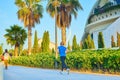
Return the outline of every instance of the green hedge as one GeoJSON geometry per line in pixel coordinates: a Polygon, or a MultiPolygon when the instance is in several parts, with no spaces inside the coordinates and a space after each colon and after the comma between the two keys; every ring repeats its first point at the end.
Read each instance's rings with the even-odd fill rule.
{"type": "Polygon", "coordinates": [[[38,54],[29,56],[20,56],[16,58],[12,58],[10,61],[10,64],[17,65],[21,65],[25,66],[36,67],[49,68],[53,68],[54,66],[53,67],[54,63],[54,59],[55,60],[54,56],[47,53],[42,53],[38,54]]]}
{"type": "Polygon", "coordinates": [[[73,52],[70,54],[68,54],[67,58],[67,62],[70,67],[74,69],[77,68],[75,69],[87,70],[98,71],[100,70],[110,72],[120,72],[120,50],[105,50],[89,51],[89,50],[87,51],[73,52]]]}
{"type": "MultiPolygon", "coordinates": [[[[120,73],[120,50],[83,50],[81,51],[71,52],[67,54],[67,57],[66,62],[68,66],[72,69],[84,70],[85,71],[87,70],[108,72],[116,72],[120,73]]],[[[19,56],[21,57],[11,59],[10,64],[20,65],[29,66],[35,67],[50,68],[54,68],[55,57],[56,56],[51,54],[45,53],[47,54],[43,53],[40,53],[36,55],[26,56],[19,56]]],[[[60,59],[58,58],[57,62],[60,63],[60,59]]],[[[61,63],[60,65],[59,63],[59,69],[60,67],[61,63]]]]}

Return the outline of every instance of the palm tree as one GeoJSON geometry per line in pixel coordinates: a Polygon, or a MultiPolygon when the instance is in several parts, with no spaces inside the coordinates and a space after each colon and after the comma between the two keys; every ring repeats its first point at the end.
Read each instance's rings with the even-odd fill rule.
{"type": "Polygon", "coordinates": [[[8,44],[11,44],[11,46],[15,46],[14,52],[14,56],[17,56],[18,54],[18,47],[21,45],[23,45],[27,37],[27,35],[26,30],[22,29],[23,28],[17,25],[14,25],[9,28],[11,29],[6,29],[6,33],[7,32],[4,36],[5,37],[8,44]]]}
{"type": "Polygon", "coordinates": [[[24,26],[28,28],[28,55],[32,54],[31,53],[32,37],[31,39],[32,33],[31,34],[32,31],[32,27],[35,27],[36,22],[38,25],[40,23],[40,19],[38,18],[42,18],[42,16],[43,8],[41,4],[40,6],[39,2],[42,0],[16,0],[15,3],[19,8],[18,13],[17,11],[18,16],[18,20],[19,18],[24,24],[24,26]]]}
{"type": "MultiPolygon", "coordinates": [[[[82,9],[81,4],[80,6],[79,0],[57,0],[61,3],[60,6],[57,7],[57,20],[56,18],[57,21],[56,22],[57,26],[61,29],[62,41],[65,45],[66,43],[66,28],[70,28],[69,27],[71,23],[72,17],[73,14],[75,18],[77,18],[77,14],[78,10],[82,9]]],[[[55,7],[51,4],[53,3],[51,2],[55,0],[51,0],[48,2],[47,8],[48,14],[49,12],[51,16],[54,17],[55,15],[55,7]]]]}

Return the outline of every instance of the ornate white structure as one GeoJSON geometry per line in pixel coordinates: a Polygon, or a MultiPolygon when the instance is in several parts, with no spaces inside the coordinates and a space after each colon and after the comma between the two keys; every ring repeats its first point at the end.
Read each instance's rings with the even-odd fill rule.
{"type": "Polygon", "coordinates": [[[97,47],[98,49],[98,33],[101,32],[103,33],[104,40],[105,46],[106,48],[110,48],[111,46],[111,36],[113,35],[116,43],[117,35],[116,37],[118,31],[120,34],[120,0],[97,0],[97,1],[93,7],[87,21],[85,28],[84,34],[82,38],[83,41],[89,33],[90,34],[94,41],[96,49],[97,47]]]}

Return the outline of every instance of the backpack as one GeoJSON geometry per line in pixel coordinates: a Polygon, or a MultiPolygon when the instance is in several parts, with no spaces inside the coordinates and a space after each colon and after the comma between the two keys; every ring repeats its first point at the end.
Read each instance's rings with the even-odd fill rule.
{"type": "Polygon", "coordinates": [[[8,60],[9,58],[9,53],[4,53],[4,60],[8,60]]]}
{"type": "Polygon", "coordinates": [[[4,60],[4,56],[2,54],[1,59],[3,62],[4,60]]]}

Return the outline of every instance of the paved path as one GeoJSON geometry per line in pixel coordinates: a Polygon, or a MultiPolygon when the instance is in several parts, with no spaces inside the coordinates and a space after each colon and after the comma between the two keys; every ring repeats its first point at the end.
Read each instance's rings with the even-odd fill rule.
{"type": "Polygon", "coordinates": [[[36,68],[32,68],[17,66],[9,66],[9,69],[8,70],[4,70],[4,80],[120,80],[120,76],[108,76],[102,75],[88,74],[74,73],[72,72],[68,75],[65,71],[64,74],[61,75],[59,72],[59,70],[42,69],[36,68]]]}

